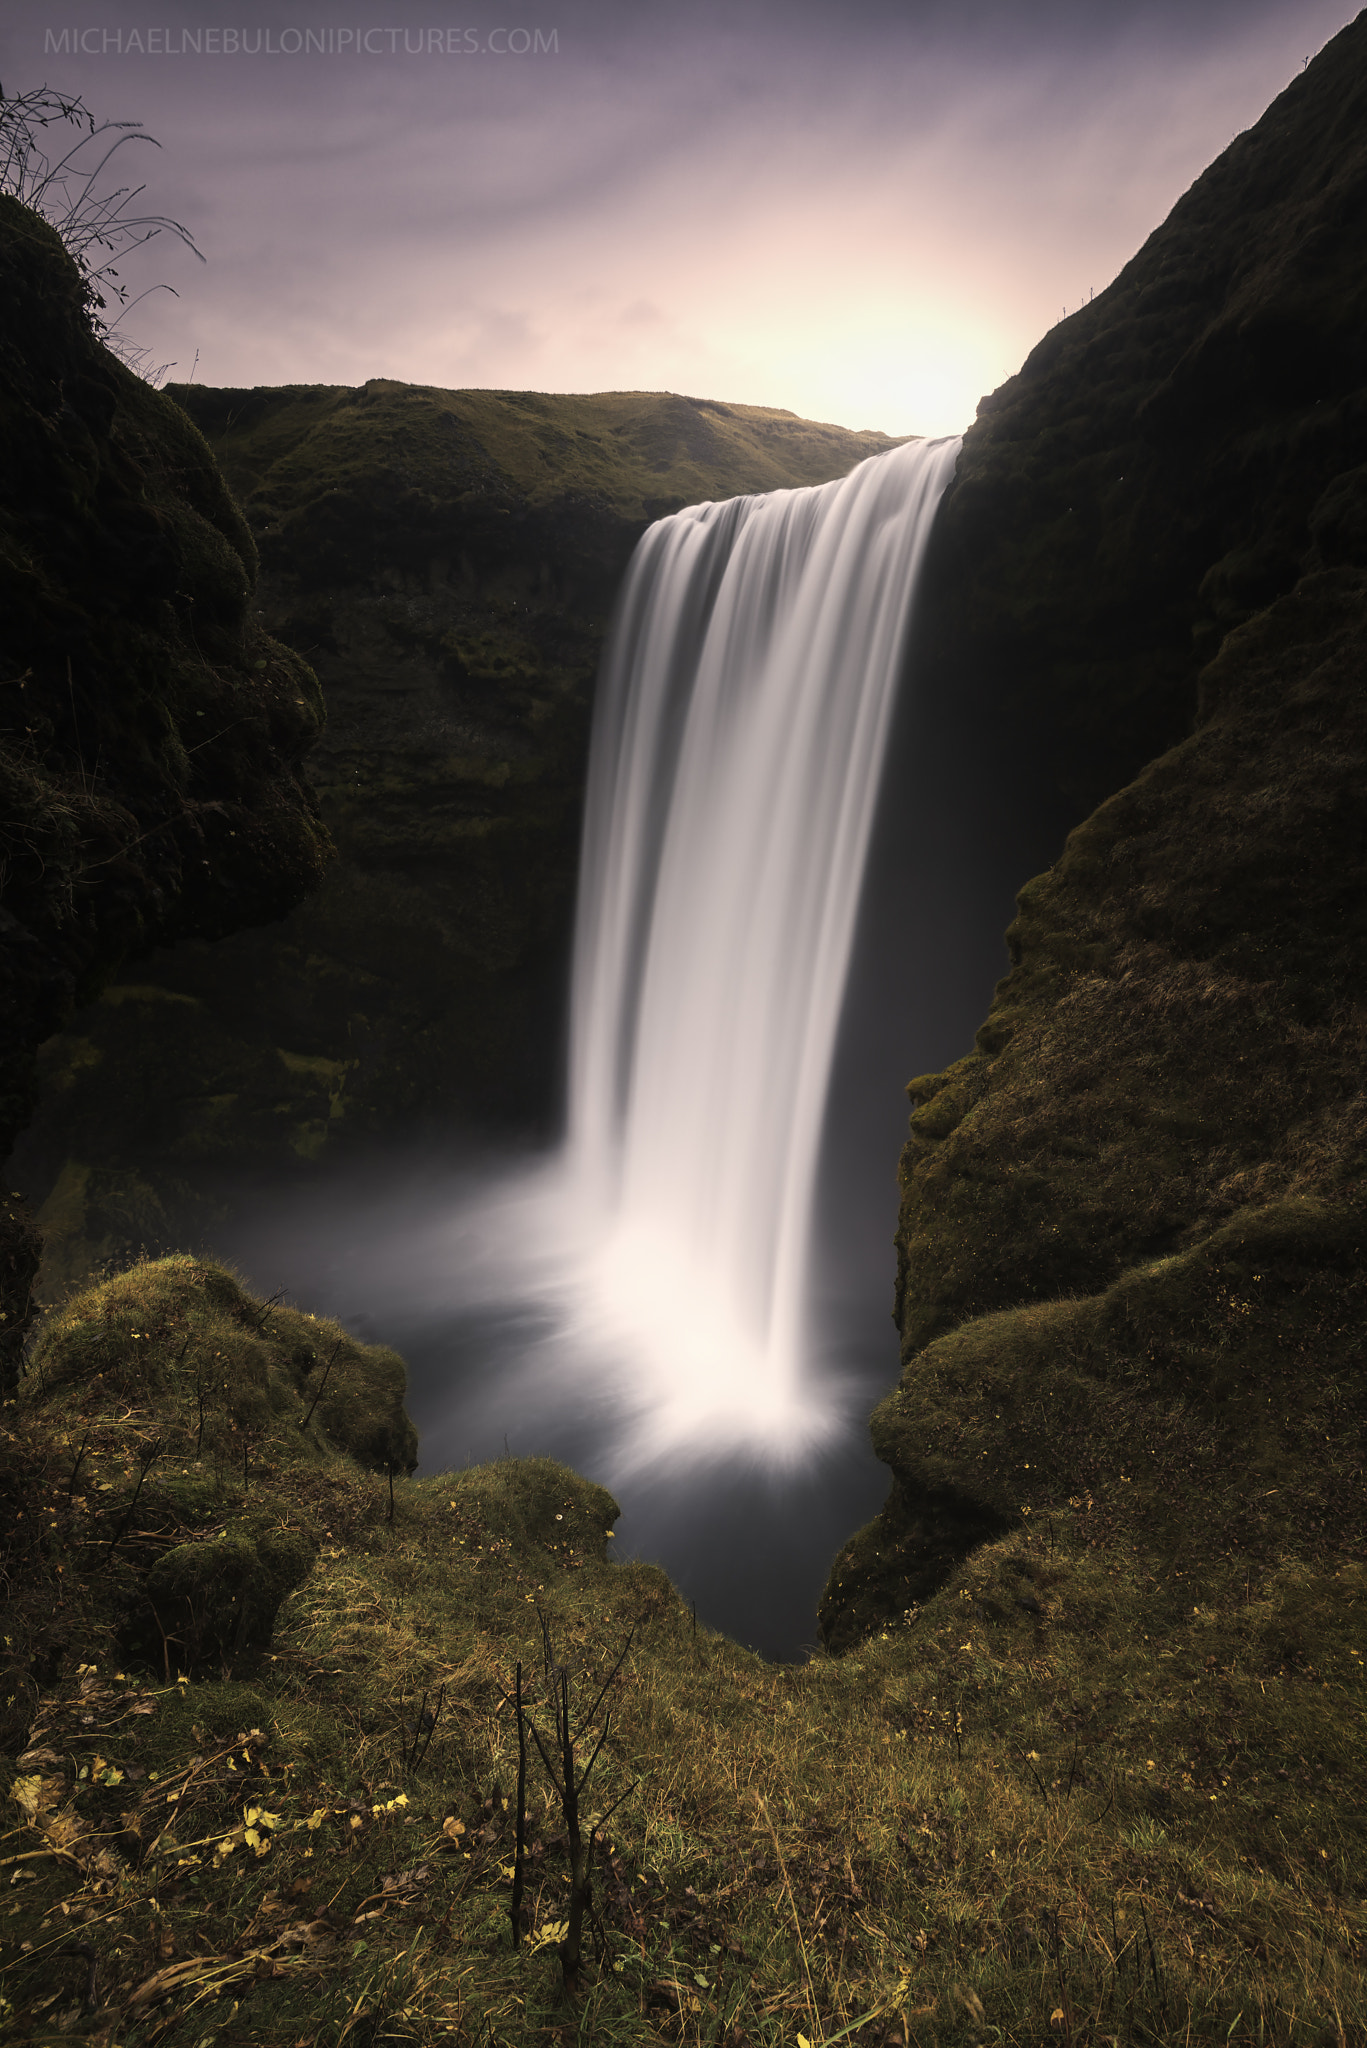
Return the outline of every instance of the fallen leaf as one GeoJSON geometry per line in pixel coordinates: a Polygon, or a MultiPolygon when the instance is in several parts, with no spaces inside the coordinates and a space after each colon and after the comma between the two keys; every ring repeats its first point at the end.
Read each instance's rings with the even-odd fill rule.
{"type": "Polygon", "coordinates": [[[43,1791],[43,1778],[39,1775],[16,1778],[11,1787],[10,1797],[19,1807],[25,1819],[31,1822],[36,1817],[43,1791]]]}

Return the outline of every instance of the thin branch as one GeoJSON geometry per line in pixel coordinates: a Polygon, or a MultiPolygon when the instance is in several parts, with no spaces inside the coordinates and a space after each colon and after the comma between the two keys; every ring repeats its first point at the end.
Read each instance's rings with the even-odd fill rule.
{"type": "Polygon", "coordinates": [[[526,1801],[526,1732],[522,1696],[522,1665],[519,1659],[516,1666],[515,1697],[518,1743],[518,1769],[516,1803],[514,1872],[510,1910],[513,1948],[518,1947],[521,1931],[521,1912],[524,1884],[526,1801]]]}
{"type": "Polygon", "coordinates": [[[334,1361],[340,1349],[342,1338],[339,1337],[325,1368],[318,1390],[308,1411],[299,1426],[301,1431],[307,1429],[324,1391],[334,1361]]]}
{"type": "Polygon", "coordinates": [[[115,1549],[122,1538],[130,1522],[148,1472],[164,1448],[163,1439],[159,1437],[140,1452],[140,1469],[136,1487],[126,1510],[108,1546],[106,1562],[111,1560],[115,1549]]]}
{"type": "Polygon", "coordinates": [[[580,1722],[579,1733],[586,1726],[591,1725],[610,1687],[616,1678],[631,1647],[637,1624],[633,1624],[618,1658],[587,1715],[580,1722]]]}

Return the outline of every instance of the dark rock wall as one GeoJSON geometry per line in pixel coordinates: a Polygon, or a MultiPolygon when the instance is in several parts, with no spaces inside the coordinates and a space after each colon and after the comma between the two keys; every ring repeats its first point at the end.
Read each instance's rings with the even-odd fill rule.
{"type": "Polygon", "coordinates": [[[1352,558],[1367,510],[1367,265],[1367,21],[1359,18],[1210,166],[1104,294],[1050,331],[1016,375],[981,404],[932,545],[923,632],[930,689],[1011,736],[1011,758],[1060,788],[1076,821],[1192,727],[1198,674],[1226,632],[1290,588],[1305,567],[1352,558]]]}
{"type": "Polygon", "coordinates": [[[616,589],[637,538],[656,513],[702,497],[823,480],[892,444],[770,411],[645,393],[577,397],[433,391],[377,380],[358,390],[308,387],[240,392],[176,386],[239,495],[262,556],[256,616],[311,661],[327,695],[328,724],[308,763],[339,857],[319,893],[284,919],[221,944],[183,946],[140,963],[44,1048],[44,1102],[10,1169],[43,1203],[48,1282],[57,1287],[127,1246],[177,1244],[211,1229],[254,1177],[276,1184],[373,1144],[457,1132],[543,1132],[556,1117],[565,985],[592,681],[616,589]]]}
{"type": "Polygon", "coordinates": [[[1175,1559],[1205,1526],[1247,1553],[1331,1558],[1356,1539],[1364,1508],[1360,1447],[1367,1400],[1361,1361],[1367,991],[1367,535],[1363,491],[1367,387],[1367,16],[1348,28],[1197,184],[1104,297],[1055,331],[980,413],[937,539],[936,630],[943,671],[982,691],[995,663],[1012,681],[1001,700],[1048,739],[1044,756],[1081,798],[1091,781],[1135,776],[1072,833],[1058,862],[1024,889],[1008,939],[1012,964],[970,1055],[914,1082],[898,1238],[903,1377],[873,1418],[874,1445],[894,1474],[889,1504],[837,1559],[822,1612],[827,1640],[839,1646],[925,1597],[971,1544],[1012,1519],[1071,1502],[1175,1559]]]}
{"type": "MultiPolygon", "coordinates": [[[[6,1151],[35,1104],[35,1051],[133,955],[192,935],[206,939],[285,913],[321,877],[331,846],[298,764],[323,723],[320,690],[303,660],[268,636],[252,607],[257,551],[202,438],[173,400],[151,389],[111,356],[91,330],[85,282],[53,230],[14,200],[0,197],[0,818],[0,1142],[6,1151]]],[[[17,1209],[5,1225],[6,1331],[22,1323],[33,1244],[17,1209]]]]}

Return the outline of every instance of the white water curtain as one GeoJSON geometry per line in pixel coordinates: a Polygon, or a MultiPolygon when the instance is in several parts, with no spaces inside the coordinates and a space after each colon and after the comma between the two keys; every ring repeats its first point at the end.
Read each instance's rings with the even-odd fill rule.
{"type": "Polygon", "coordinates": [[[880,772],[920,559],[960,443],[914,442],[867,461],[838,483],[689,508],[653,526],[635,553],[603,671],[591,753],[572,998],[568,1169],[592,1248],[583,1287],[584,1325],[636,1359],[646,1451],[671,1443],[700,1451],[754,1434],[795,1453],[824,1429],[821,1391],[803,1369],[803,1320],[821,1127],[880,772]]]}

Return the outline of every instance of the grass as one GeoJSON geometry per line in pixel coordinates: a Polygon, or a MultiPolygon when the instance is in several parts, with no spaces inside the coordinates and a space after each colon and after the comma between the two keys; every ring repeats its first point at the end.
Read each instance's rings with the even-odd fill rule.
{"type": "Polygon", "coordinates": [[[776,1667],[697,1625],[658,1568],[610,1560],[615,1505],[601,1489],[548,1460],[510,1460],[416,1481],[399,1472],[394,1363],[293,1309],[256,1302],[221,1266],[179,1258],[143,1264],[79,1296],[47,1324],[0,1436],[0,1525],[10,1589],[3,1696],[10,1809],[0,1852],[0,2010],[14,2039],[94,2038],[120,2044],[634,2041],[717,2043],[1348,2043],[1362,2038],[1364,1574],[1345,1564],[1327,1587],[1302,1570],[1163,1576],[1095,1494],[1032,1513],[968,1557],[942,1590],[841,1657],[776,1667]],[[577,1733],[631,1630],[585,1821],[620,1801],[598,1859],[588,1960],[576,2000],[564,1996],[558,1955],[570,1886],[562,1812],[532,1751],[523,1943],[511,1943],[517,1660],[541,1727],[549,1729],[542,1622],[569,1679],[577,1733]],[[166,1558],[269,1535],[295,1539],[274,1626],[148,1632],[136,1601],[168,1583],[166,1558]],[[349,1399],[300,1427],[321,1362],[342,1337],[349,1399]],[[191,1359],[213,1350],[223,1371],[202,1429],[191,1359]]]}
{"type": "Polygon", "coordinates": [[[317,385],[231,390],[179,385],[167,387],[211,440],[232,489],[256,512],[287,521],[302,503],[329,489],[347,491],[382,464],[387,482],[398,472],[406,489],[442,499],[490,493],[536,505],[563,500],[637,522],[697,500],[825,482],[895,444],[895,436],[807,421],[781,409],[694,399],[665,392],[574,394],[441,389],[376,378],[357,389],[317,385]]]}

